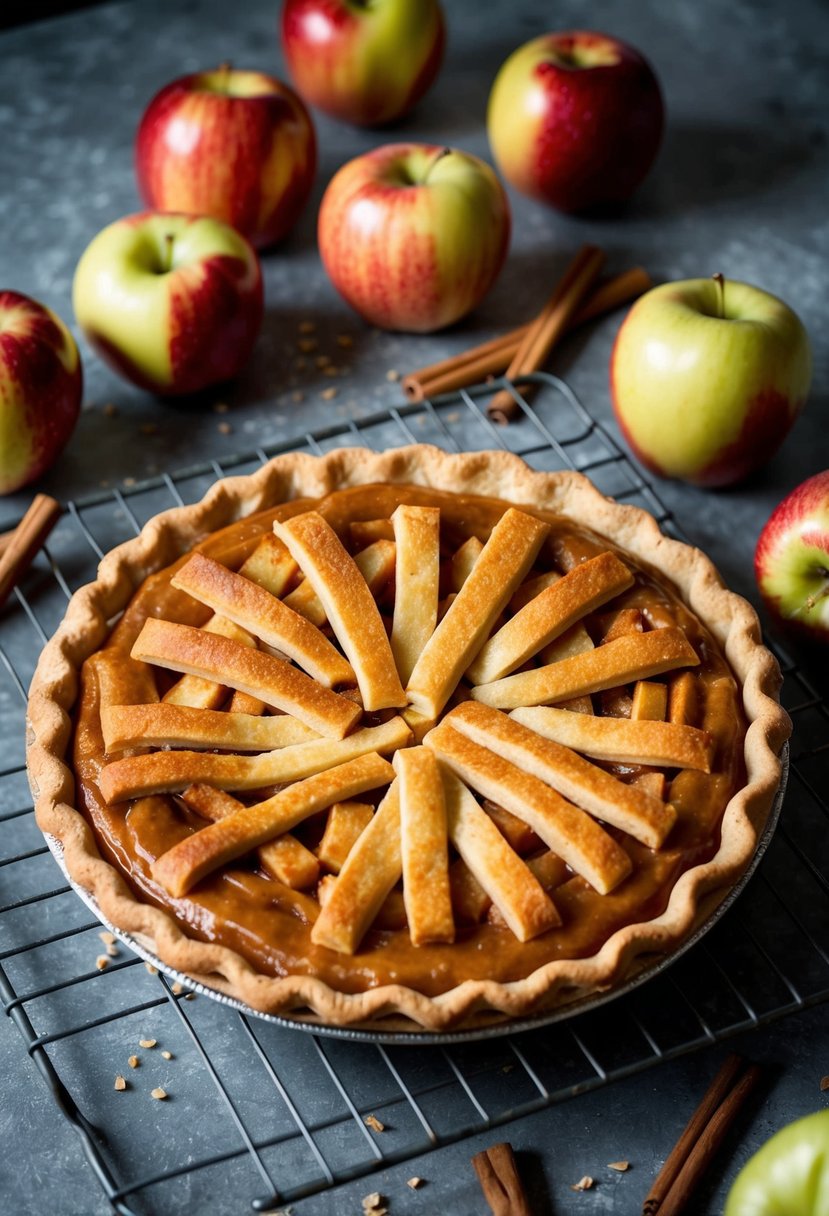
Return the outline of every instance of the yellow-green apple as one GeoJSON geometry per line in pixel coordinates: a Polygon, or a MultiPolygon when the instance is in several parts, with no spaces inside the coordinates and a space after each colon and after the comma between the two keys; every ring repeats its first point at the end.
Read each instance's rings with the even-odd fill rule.
{"type": "Polygon", "coordinates": [[[36,479],[52,465],[70,437],[79,414],[82,394],[82,369],[77,347],[71,334],[60,318],[44,305],[16,291],[0,291],[0,494],[9,494],[36,479]]]}
{"type": "Polygon", "coordinates": [[[825,1216],[829,1210],[829,1110],[822,1109],[789,1124],[766,1141],[741,1169],[727,1197],[723,1216],[825,1216]]]}
{"type": "Polygon", "coordinates": [[[783,441],[805,402],[811,378],[811,357],[808,336],[798,316],[778,298],[754,286],[717,277],[672,282],[654,288],[635,302],[620,328],[611,357],[611,390],[616,419],[636,457],[656,474],[711,487],[733,485],[767,462],[783,441]]]}
{"type": "Polygon", "coordinates": [[[455,150],[420,144],[391,144],[355,158],[340,169],[329,184],[321,204],[318,229],[319,251],[334,285],[352,307],[369,322],[382,328],[426,333],[451,324],[475,307],[493,283],[503,263],[509,241],[510,215],[505,193],[492,169],[475,156],[455,150]]]}
{"type": "Polygon", "coordinates": [[[125,217],[102,230],[84,251],[74,275],[73,300],[76,316],[90,343],[111,366],[135,383],[165,397],[190,394],[237,375],[249,357],[263,317],[263,287],[259,261],[250,243],[227,223],[206,217],[147,212],[125,217]]]}
{"type": "Polygon", "coordinates": [[[790,493],[775,509],[761,532],[755,552],[755,576],[763,599],[773,616],[808,636],[829,643],[829,469],[806,480],[790,493]]]}
{"type": "Polygon", "coordinates": [[[372,126],[390,122],[410,110],[430,86],[440,68],[445,42],[444,20],[439,0],[285,0],[281,25],[282,46],[289,71],[298,90],[308,102],[340,119],[360,125],[372,126]]]}
{"type": "Polygon", "coordinates": [[[591,31],[566,31],[542,35],[521,46],[505,61],[496,78],[489,99],[487,122],[490,143],[497,165],[509,182],[521,191],[568,213],[621,203],[631,196],[650,169],[661,141],[664,113],[659,83],[647,60],[634,48],[617,39],[591,31]]]}
{"type": "Polygon", "coordinates": [[[316,166],[316,144],[313,126],[305,105],[292,90],[273,77],[260,72],[232,70],[225,65],[213,71],[194,73],[171,82],[154,97],[143,115],[136,138],[135,163],[140,192],[149,208],[213,216],[233,225],[258,248],[280,240],[295,223],[310,194],[316,166]]]}

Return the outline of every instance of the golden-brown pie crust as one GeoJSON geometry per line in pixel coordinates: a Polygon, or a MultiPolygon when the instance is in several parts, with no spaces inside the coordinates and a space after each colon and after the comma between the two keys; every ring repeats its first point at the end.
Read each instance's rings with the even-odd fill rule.
{"type": "Polygon", "coordinates": [[[777,699],[781,674],[772,655],[761,646],[758,620],[750,605],[726,589],[712,564],[702,553],[662,535],[654,519],[642,510],[608,501],[579,473],[535,473],[520,459],[503,451],[450,455],[430,446],[419,445],[378,454],[362,449],[341,449],[320,458],[299,454],[280,455],[255,474],[218,481],[199,504],[168,510],[150,521],[138,537],[116,548],[101,561],[97,580],[74,594],[63,622],[44,650],[32,683],[28,715],[28,766],[39,827],[60,841],[71,880],[91,893],[109,922],[136,937],[167,964],[261,1011],[315,1017],[328,1024],[381,1027],[387,1015],[398,1015],[416,1027],[439,1030],[470,1023],[482,1012],[514,1017],[544,1010],[619,983],[647,954],[671,951],[707,916],[748,866],[769,813],[780,778],[779,753],[791,726],[777,699]],[[436,997],[395,983],[358,993],[339,993],[315,976],[264,976],[232,948],[191,938],[169,914],[136,898],[119,872],[100,856],[91,827],[75,807],[70,748],[81,664],[104,644],[113,623],[146,578],[172,563],[210,533],[276,503],[301,498],[315,500],[342,488],[383,483],[408,484],[502,499],[511,504],[552,511],[604,538],[670,578],[682,599],[713,633],[741,686],[748,727],[744,747],[745,785],[729,800],[722,818],[719,846],[711,859],[686,870],[676,881],[665,909],[653,919],[619,929],[590,957],[554,960],[515,983],[471,979],[436,997]]]}

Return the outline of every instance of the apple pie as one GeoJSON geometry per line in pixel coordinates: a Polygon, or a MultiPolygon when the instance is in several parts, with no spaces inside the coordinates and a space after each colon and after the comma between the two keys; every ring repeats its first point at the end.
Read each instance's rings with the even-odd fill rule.
{"type": "Polygon", "coordinates": [[[29,767],[40,827],[60,843],[68,872],[108,919],[167,964],[258,1010],[342,1025],[439,1030],[535,1014],[615,986],[684,940],[733,886],[752,858],[781,779],[779,755],[790,725],[778,702],[779,669],[761,643],[752,607],[728,590],[703,554],[664,536],[647,513],[606,499],[578,473],[538,473],[505,452],[452,456],[419,445],[377,455],[361,449],[278,457],[254,475],[220,481],[199,504],[166,512],[102,560],[96,582],[79,590],[41,659],[31,691],[29,767]]]}

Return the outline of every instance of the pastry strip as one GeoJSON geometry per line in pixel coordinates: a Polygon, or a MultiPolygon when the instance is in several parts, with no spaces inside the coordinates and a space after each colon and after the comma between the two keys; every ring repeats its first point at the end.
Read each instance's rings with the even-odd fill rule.
{"type": "Polygon", "coordinates": [[[452,589],[455,593],[459,592],[467,578],[468,578],[484,547],[483,543],[475,536],[471,536],[464,542],[452,556],[450,566],[450,580],[452,589]]]}
{"type": "Polygon", "coordinates": [[[391,765],[376,753],[371,753],[316,774],[292,785],[265,801],[243,809],[195,833],[176,844],[153,863],[152,872],[155,879],[175,897],[182,897],[199,881],[219,867],[230,863],[271,839],[289,831],[309,816],[339,800],[373,789],[391,780],[393,773],[391,765]]]}
{"type": "Polygon", "coordinates": [[[534,561],[548,528],[543,522],[515,508],[509,508],[495,526],[485,546],[464,584],[420,656],[407,686],[409,701],[423,714],[437,717],[451,695],[463,673],[486,640],[498,616],[534,561]]]}
{"type": "Polygon", "coordinates": [[[556,583],[563,577],[558,571],[548,571],[529,580],[518,587],[509,604],[512,613],[516,614],[524,608],[529,602],[537,597],[542,592],[556,583]]]}
{"type": "MultiPolygon", "coordinates": [[[[380,539],[358,553],[354,559],[372,594],[376,599],[393,575],[396,556],[394,543],[390,540],[380,539]]],[[[325,610],[311,583],[304,579],[285,599],[285,603],[319,627],[324,626],[327,622],[325,610]]],[[[386,521],[391,529],[391,521],[386,521]]]]}
{"type": "MultiPolygon", "coordinates": [[[[205,709],[217,709],[227,697],[228,689],[224,685],[197,675],[185,675],[172,686],[162,699],[166,703],[174,705],[205,709]]],[[[222,616],[214,616],[201,628],[205,633],[224,637],[250,648],[255,648],[256,643],[250,634],[222,616]]]]}
{"type": "Polygon", "coordinates": [[[367,930],[377,915],[384,901],[402,874],[398,781],[394,779],[371,822],[363,832],[349,855],[311,932],[312,943],[343,953],[354,954],[367,930]]]}
{"type": "Polygon", "coordinates": [[[700,660],[685,636],[679,628],[666,628],[620,638],[581,655],[475,687],[472,691],[472,698],[495,707],[508,709],[559,702],[575,697],[618,686],[681,666],[698,665],[700,660]]]}
{"type": "Polygon", "coordinates": [[[263,534],[256,547],[239,569],[239,574],[252,581],[272,595],[281,598],[290,583],[298,573],[298,566],[285,547],[272,532],[263,534]]]}
{"type": "Polygon", "coordinates": [[[322,687],[290,664],[258,650],[246,648],[233,641],[184,625],[148,618],[132,648],[132,657],[177,671],[223,682],[298,718],[318,733],[333,738],[343,738],[360,718],[360,707],[322,687]]]}
{"type": "Polygon", "coordinates": [[[235,690],[232,695],[226,710],[231,713],[244,713],[256,716],[264,714],[267,708],[264,702],[259,699],[241,691],[235,690]]]}
{"type": "Polygon", "coordinates": [[[374,808],[369,804],[352,801],[334,803],[328,813],[324,833],[316,850],[316,854],[321,864],[335,873],[339,873],[356,841],[373,817],[374,808]]]}
{"type": "MultiPolygon", "coordinates": [[[[286,833],[275,840],[259,846],[257,853],[258,859],[266,871],[293,890],[299,890],[310,887],[317,881],[319,874],[319,861],[292,833],[286,833]]],[[[244,804],[225,792],[203,784],[195,784],[182,791],[181,798],[185,803],[203,817],[217,822],[244,808],[244,804]]]]}
{"type": "Polygon", "coordinates": [[[446,721],[426,736],[426,745],[432,748],[441,760],[467,784],[485,796],[494,800],[526,821],[547,845],[601,894],[606,894],[617,886],[631,870],[631,862],[626,852],[586,813],[568,802],[543,782],[458,732],[446,721]]]}
{"type": "Polygon", "coordinates": [[[474,702],[469,702],[456,708],[444,721],[475,742],[497,753],[522,770],[531,774],[555,789],[571,802],[600,819],[626,832],[650,848],[660,848],[677,817],[673,807],[649,795],[646,790],[627,785],[567,747],[545,738],[501,712],[474,702]]]}
{"type": "Polygon", "coordinates": [[[202,782],[228,790],[251,790],[274,784],[297,781],[341,763],[371,752],[388,753],[407,745],[412,735],[400,716],[378,726],[361,729],[341,741],[316,739],[253,756],[244,756],[192,751],[164,751],[112,761],[100,771],[99,786],[105,801],[112,803],[149,794],[178,792],[192,783],[202,782]]]}
{"type": "Polygon", "coordinates": [[[349,663],[314,625],[257,584],[197,552],[172,577],[172,585],[213,609],[291,659],[328,689],[340,684],[354,683],[354,673],[349,663]]]}
{"type": "Polygon", "coordinates": [[[369,712],[384,708],[405,706],[406,698],[395,667],[390,645],[376,604],[363,576],[331,527],[319,513],[311,511],[274,524],[274,529],[298,562],[322,603],[329,621],[354,670],[365,708],[369,712]]]}
{"type": "Polygon", "coordinates": [[[656,721],[615,718],[588,717],[557,708],[529,707],[514,710],[510,716],[539,734],[582,753],[601,759],[619,763],[677,767],[710,772],[711,740],[706,732],[692,727],[656,721]]]}
{"type": "Polygon", "coordinates": [[[526,941],[561,923],[556,907],[528,867],[509,846],[467,788],[452,772],[444,769],[442,775],[444,785],[448,831],[453,844],[474,877],[498,909],[514,935],[521,941],[526,941]]]}
{"type": "Polygon", "coordinates": [[[609,551],[584,562],[543,590],[511,618],[484,646],[466,674],[473,684],[489,683],[513,671],[544,646],[568,629],[584,616],[631,586],[634,580],[630,570],[609,551]]]}
{"type": "Polygon", "coordinates": [[[349,525],[349,531],[351,539],[355,547],[360,548],[370,545],[380,539],[395,541],[394,525],[390,519],[379,518],[365,521],[352,521],[349,525]]]}
{"type": "Polygon", "coordinates": [[[102,708],[101,719],[106,752],[111,753],[138,746],[202,749],[219,749],[231,751],[269,751],[316,738],[318,734],[291,715],[257,716],[244,713],[197,709],[163,703],[159,704],[119,705],[102,708]]]}
{"type": "Polygon", "coordinates": [[[450,896],[448,873],[447,827],[443,785],[434,752],[423,746],[397,752],[392,760],[398,779],[401,832],[401,849],[404,899],[410,938],[413,945],[418,946],[433,942],[452,942],[455,933],[450,896]]]}
{"type": "Polygon", "coordinates": [[[396,549],[395,594],[391,647],[401,682],[406,683],[421,653],[436,627],[440,568],[439,540],[440,508],[413,506],[402,504],[397,507],[392,516],[396,549]]]}
{"type": "Polygon", "coordinates": [[[630,717],[634,720],[644,720],[665,721],[667,708],[667,689],[666,685],[650,681],[637,681],[634,690],[630,717]]]}

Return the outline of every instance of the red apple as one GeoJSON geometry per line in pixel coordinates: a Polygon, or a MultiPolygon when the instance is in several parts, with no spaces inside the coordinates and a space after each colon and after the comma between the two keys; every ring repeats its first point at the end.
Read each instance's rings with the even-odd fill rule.
{"type": "Polygon", "coordinates": [[[633,305],[620,328],[611,357],[611,391],[616,418],[627,441],[641,463],[659,475],[711,487],[735,484],[768,461],[783,441],[805,403],[812,374],[809,338],[798,316],[778,298],[758,288],[719,277],[667,283],[650,290],[633,305]]]}
{"type": "Polygon", "coordinates": [[[472,309],[491,287],[503,263],[509,241],[510,215],[505,193],[491,168],[477,157],[455,150],[420,144],[395,144],[382,147],[350,161],[338,171],[327,188],[320,209],[318,236],[321,256],[334,285],[352,307],[369,322],[383,328],[425,333],[450,325],[472,309]]]}
{"type": "Polygon", "coordinates": [[[65,324],[48,308],[25,295],[12,291],[0,291],[0,494],[9,494],[41,476],[54,462],[70,437],[79,415],[82,395],[82,371],[77,346],[65,324]]]}
{"type": "Polygon", "coordinates": [[[192,74],[170,83],[154,97],[144,114],[136,137],[135,162],[140,192],[149,208],[209,215],[233,225],[258,248],[279,241],[295,223],[309,197],[316,167],[316,140],[311,120],[303,103],[290,88],[265,73],[220,68],[214,71],[192,74]]]}
{"type": "Polygon", "coordinates": [[[235,229],[216,219],[164,213],[143,213],[124,218],[108,226],[94,238],[80,259],[74,278],[73,297],[76,316],[89,341],[107,362],[136,384],[164,396],[191,394],[237,375],[249,357],[263,317],[263,291],[261,271],[254,249],[235,229]]]}
{"type": "Polygon", "coordinates": [[[755,552],[755,575],[763,600],[773,616],[814,639],[829,643],[829,469],[804,481],[777,506],[761,532],[755,552]]]}
{"type": "Polygon", "coordinates": [[[391,122],[411,109],[430,86],[440,68],[445,42],[444,22],[439,0],[286,0],[282,12],[282,45],[288,68],[296,87],[309,103],[345,121],[370,126],[391,122]]]}
{"type": "Polygon", "coordinates": [[[543,35],[518,48],[501,67],[490,94],[487,119],[490,144],[500,171],[517,189],[567,213],[626,202],[643,180],[656,156],[663,130],[663,102],[657,78],[647,61],[636,49],[615,38],[591,31],[568,31],[543,35]]]}

